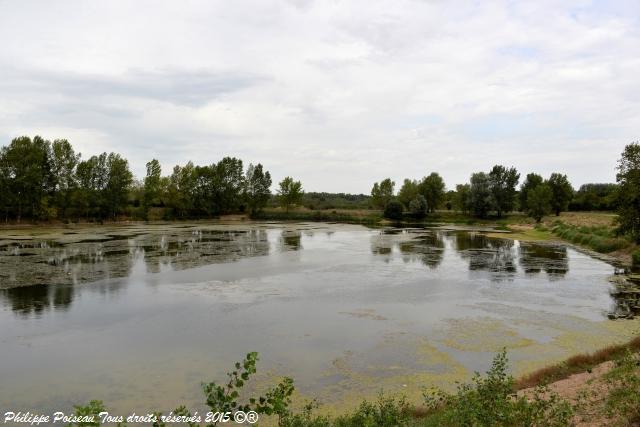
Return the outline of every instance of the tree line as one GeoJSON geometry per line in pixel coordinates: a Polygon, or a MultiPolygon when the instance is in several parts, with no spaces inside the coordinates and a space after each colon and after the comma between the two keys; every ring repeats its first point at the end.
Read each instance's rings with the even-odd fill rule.
{"type": "Polygon", "coordinates": [[[511,211],[518,210],[526,212],[536,219],[552,210],[557,214],[567,209],[574,193],[566,175],[554,173],[546,180],[540,175],[533,173],[528,174],[519,191],[517,187],[520,175],[515,168],[496,165],[488,172],[476,172],[471,175],[469,183],[457,185],[455,190],[447,192],[443,180],[439,174],[434,172],[420,180],[405,179],[397,194],[394,193],[395,183],[389,178],[374,184],[371,192],[372,202],[377,208],[385,210],[387,216],[398,218],[405,212],[414,217],[420,218],[444,206],[449,210],[455,209],[478,218],[486,218],[492,215],[498,218],[511,211]]]}
{"type": "Polygon", "coordinates": [[[616,210],[618,214],[618,229],[621,234],[628,234],[640,243],[640,144],[636,142],[626,146],[618,162],[616,184],[584,184],[575,192],[566,174],[552,173],[547,179],[536,173],[528,173],[519,187],[521,174],[514,168],[496,164],[489,172],[476,172],[471,175],[468,183],[456,185],[455,190],[447,191],[443,180],[435,171],[420,180],[405,179],[399,190],[395,193],[395,182],[388,178],[373,184],[371,192],[371,201],[373,206],[384,211],[384,216],[391,219],[401,219],[405,214],[418,219],[424,217],[429,213],[442,208],[453,209],[477,218],[500,217],[512,211],[522,211],[539,222],[544,216],[552,213],[557,215],[569,209],[580,210],[616,210]]]}
{"type": "MultiPolygon", "coordinates": [[[[135,180],[127,160],[117,153],[103,153],[84,160],[66,139],[46,140],[39,136],[32,138],[24,136],[14,139],[0,150],[0,209],[6,221],[65,219],[115,219],[121,216],[144,219],[156,208],[161,208],[163,219],[208,217],[237,212],[259,212],[273,196],[271,192],[272,178],[262,164],[250,165],[244,171],[242,159],[225,157],[216,163],[201,166],[190,163],[175,166],[170,175],[163,176],[160,164],[155,158],[146,164],[146,176],[141,180],[135,180]]],[[[287,176],[279,185],[276,197],[287,210],[303,196],[302,184],[287,176]]]]}
{"type": "Polygon", "coordinates": [[[640,146],[637,142],[627,145],[618,163],[617,184],[585,184],[575,192],[565,174],[553,173],[546,179],[535,173],[528,173],[520,186],[520,173],[514,168],[496,164],[490,171],[473,173],[468,182],[447,191],[443,178],[435,171],[420,180],[406,178],[396,194],[395,182],[388,178],[374,184],[370,196],[321,193],[311,193],[305,197],[301,182],[287,176],[278,184],[275,196],[271,191],[272,181],[270,173],[260,164],[250,164],[245,170],[241,159],[226,156],[216,163],[203,166],[192,164],[176,165],[169,175],[163,176],[160,164],[155,158],[146,164],[146,176],[141,180],[134,179],[127,160],[117,153],[104,153],[84,159],[66,139],[46,140],[39,136],[32,138],[22,135],[0,150],[0,211],[5,221],[14,220],[84,219],[91,220],[115,219],[122,216],[138,219],[183,219],[209,217],[238,212],[256,213],[269,204],[278,203],[287,213],[292,206],[302,203],[313,209],[345,207],[358,208],[368,206],[383,210],[386,217],[398,219],[406,215],[421,218],[438,209],[453,209],[479,218],[498,217],[515,210],[524,212],[537,220],[550,213],[558,215],[564,210],[617,210],[619,214],[619,229],[640,237],[640,146]]]}

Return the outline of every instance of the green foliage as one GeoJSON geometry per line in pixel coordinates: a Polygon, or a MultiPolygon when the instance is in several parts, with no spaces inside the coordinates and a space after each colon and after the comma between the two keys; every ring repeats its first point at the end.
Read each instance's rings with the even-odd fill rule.
{"type": "Polygon", "coordinates": [[[410,204],[420,193],[419,183],[415,180],[405,179],[402,186],[399,191],[397,198],[405,207],[409,207],[410,204]]]}
{"type": "Polygon", "coordinates": [[[261,165],[250,167],[245,178],[241,159],[228,157],[208,166],[195,166],[190,162],[183,166],[176,166],[170,176],[162,177],[160,164],[156,158],[147,163],[147,174],[142,182],[135,181],[129,167],[129,162],[117,153],[104,153],[82,160],[67,140],[62,139],[51,142],[37,136],[32,139],[28,137],[15,138],[11,143],[0,150],[0,211],[6,220],[27,218],[36,220],[77,218],[94,219],[114,219],[123,214],[145,219],[151,211],[159,211],[163,219],[211,216],[244,210],[245,205],[254,211],[264,206],[269,199],[271,180],[269,172],[264,172],[261,165]]]}
{"type": "Polygon", "coordinates": [[[258,212],[265,207],[271,195],[270,189],[272,182],[270,174],[268,171],[264,172],[262,164],[258,164],[256,165],[250,164],[247,170],[244,191],[244,196],[251,213],[254,214],[258,212]]]}
{"type": "Polygon", "coordinates": [[[395,220],[401,220],[403,216],[403,205],[397,200],[390,200],[387,204],[384,209],[384,213],[383,214],[385,218],[395,220]]]}
{"type": "Polygon", "coordinates": [[[277,415],[280,426],[285,418],[291,416],[291,412],[289,406],[291,403],[291,396],[295,390],[293,379],[286,377],[280,383],[270,390],[266,392],[265,396],[260,397],[257,399],[251,397],[250,401],[255,407],[256,412],[260,414],[273,415],[277,415]]]}
{"type": "Polygon", "coordinates": [[[496,164],[488,174],[490,186],[490,190],[492,198],[493,208],[496,212],[498,217],[501,217],[503,212],[509,212],[513,210],[516,194],[516,188],[520,176],[515,168],[508,168],[496,164]]]}
{"type": "Polygon", "coordinates": [[[256,371],[256,364],[258,360],[258,352],[251,352],[246,355],[245,359],[241,362],[236,362],[234,371],[227,373],[228,381],[225,385],[218,385],[216,382],[204,383],[202,387],[206,398],[206,403],[212,412],[222,412],[249,411],[251,407],[249,404],[238,404],[239,391],[256,371]]]}
{"type": "Polygon", "coordinates": [[[614,210],[615,208],[616,195],[618,186],[612,183],[591,183],[582,185],[574,195],[569,204],[569,210],[576,211],[607,211],[614,210]]]}
{"type": "Polygon", "coordinates": [[[293,379],[286,377],[278,384],[266,392],[264,396],[252,397],[244,404],[239,401],[240,392],[252,375],[256,373],[256,366],[258,359],[258,353],[252,352],[247,354],[243,362],[236,362],[234,370],[227,374],[229,380],[224,386],[213,382],[203,384],[203,389],[206,399],[206,403],[212,412],[223,412],[234,413],[238,411],[248,412],[255,411],[260,414],[271,415],[277,415],[280,423],[292,414],[289,408],[291,397],[295,389],[293,379]]]}
{"type": "Polygon", "coordinates": [[[277,211],[267,211],[265,210],[257,213],[251,217],[255,219],[265,220],[300,221],[343,222],[347,223],[374,224],[379,222],[382,218],[379,213],[373,212],[363,216],[356,215],[349,213],[326,210],[304,211],[293,211],[289,212],[277,211]]]}
{"type": "Polygon", "coordinates": [[[409,204],[409,211],[411,215],[416,218],[424,218],[427,212],[428,206],[426,199],[422,195],[418,194],[409,204]]]}
{"type": "Polygon", "coordinates": [[[158,160],[154,159],[146,164],[146,176],[144,180],[144,194],[143,198],[145,209],[147,210],[152,206],[156,206],[160,204],[163,193],[161,171],[161,166],[158,160]]]}
{"type": "Polygon", "coordinates": [[[480,172],[472,174],[470,181],[469,194],[469,208],[471,213],[476,217],[484,219],[493,208],[493,199],[491,189],[491,185],[489,177],[485,172],[480,172]]]}
{"type": "Polygon", "coordinates": [[[88,421],[84,422],[82,421],[74,423],[69,424],[69,427],[89,427],[100,426],[100,422],[99,413],[106,411],[102,401],[98,400],[91,400],[87,405],[81,406],[74,406],[75,410],[74,415],[80,419],[87,419],[91,418],[95,421],[91,422],[88,421]]]}
{"type": "Polygon", "coordinates": [[[526,212],[528,208],[527,205],[527,197],[528,191],[533,189],[544,182],[543,177],[535,173],[528,173],[525,180],[520,188],[519,197],[519,208],[521,212],[526,212]]]}
{"type": "Polygon", "coordinates": [[[419,185],[419,191],[426,199],[429,212],[434,212],[442,203],[445,193],[445,185],[441,176],[437,172],[432,172],[431,174],[423,178],[419,185]]]}
{"type": "Polygon", "coordinates": [[[331,193],[322,192],[305,192],[302,199],[301,204],[306,207],[313,210],[339,209],[344,210],[348,209],[355,210],[357,209],[362,210],[369,209],[371,205],[371,196],[363,194],[331,193]]]}
{"type": "Polygon", "coordinates": [[[427,390],[424,395],[426,404],[430,414],[423,425],[474,426],[567,426],[573,415],[573,410],[570,404],[548,390],[539,388],[531,398],[515,394],[513,377],[507,373],[508,363],[505,350],[495,357],[491,367],[484,377],[476,372],[471,383],[459,385],[456,394],[451,394],[438,390],[427,390]]]}
{"type": "Polygon", "coordinates": [[[50,196],[55,187],[55,179],[52,169],[51,143],[38,136],[32,139],[25,136],[13,139],[9,146],[3,147],[0,153],[0,165],[3,169],[2,173],[6,186],[2,190],[5,205],[9,205],[12,212],[19,222],[24,217],[39,219],[46,219],[50,216],[48,209],[50,196]]]}
{"type": "Polygon", "coordinates": [[[385,207],[393,197],[394,193],[395,182],[390,179],[391,178],[387,178],[378,183],[374,183],[371,192],[372,202],[373,206],[379,209],[384,209],[385,207]]]}
{"type": "Polygon", "coordinates": [[[640,422],[640,359],[637,353],[634,354],[627,350],[623,356],[615,361],[615,366],[611,371],[606,374],[605,379],[609,391],[605,403],[606,414],[611,418],[621,418],[625,421],[625,425],[635,425],[634,423],[640,422]]]}
{"type": "Polygon", "coordinates": [[[640,243],[640,143],[633,143],[626,146],[618,163],[618,167],[617,182],[619,186],[617,193],[618,215],[619,226],[618,231],[622,234],[628,234],[638,243],[640,243]]]}
{"type": "Polygon", "coordinates": [[[635,250],[632,254],[632,264],[633,268],[640,268],[640,250],[635,250]]]}
{"type": "Polygon", "coordinates": [[[456,187],[456,192],[453,203],[456,209],[464,213],[469,213],[471,204],[470,193],[470,184],[458,184],[456,187]]]}
{"type": "Polygon", "coordinates": [[[552,173],[550,177],[546,182],[552,191],[551,206],[552,210],[558,217],[561,211],[566,211],[573,196],[573,188],[569,182],[567,176],[559,173],[552,173]]]}
{"type": "Polygon", "coordinates": [[[314,415],[313,410],[317,405],[313,402],[307,405],[301,413],[297,414],[292,414],[282,420],[279,426],[286,427],[393,427],[414,425],[409,406],[403,397],[396,398],[391,396],[385,396],[381,394],[377,402],[373,403],[365,400],[360,405],[355,411],[333,418],[326,416],[314,415]]]}
{"type": "Polygon", "coordinates": [[[553,194],[551,188],[546,184],[541,184],[528,191],[527,196],[527,214],[538,222],[540,222],[543,216],[547,214],[551,211],[551,205],[553,194]]]}
{"type": "Polygon", "coordinates": [[[290,177],[285,177],[279,184],[278,195],[279,201],[282,207],[288,212],[291,206],[299,202],[303,196],[302,185],[300,181],[295,181],[290,177]]]}
{"type": "Polygon", "coordinates": [[[601,253],[607,253],[626,248],[630,245],[630,242],[624,238],[616,237],[610,228],[603,226],[594,226],[590,227],[584,226],[580,227],[562,223],[561,221],[556,221],[551,231],[560,237],[573,243],[583,245],[601,253]]]}

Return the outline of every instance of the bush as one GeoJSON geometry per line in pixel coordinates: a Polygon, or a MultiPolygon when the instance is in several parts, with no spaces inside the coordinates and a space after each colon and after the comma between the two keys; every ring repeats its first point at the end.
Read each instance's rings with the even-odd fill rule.
{"type": "Polygon", "coordinates": [[[640,359],[637,354],[633,354],[628,350],[622,357],[617,360],[614,369],[607,373],[605,378],[609,391],[605,404],[607,414],[610,418],[621,417],[631,425],[640,421],[640,359]]]}
{"type": "Polygon", "coordinates": [[[640,268],[640,250],[637,250],[632,253],[632,264],[633,268],[640,268]]]}
{"type": "Polygon", "coordinates": [[[409,203],[409,210],[412,216],[416,218],[422,218],[426,216],[427,210],[427,202],[424,196],[419,195],[409,203]]]}
{"type": "Polygon", "coordinates": [[[385,218],[396,220],[401,220],[403,216],[403,205],[399,201],[395,200],[391,200],[386,204],[383,214],[385,218]]]}
{"type": "Polygon", "coordinates": [[[526,397],[522,395],[518,396],[514,391],[514,381],[512,376],[507,374],[507,363],[506,350],[494,357],[492,366],[485,376],[476,373],[471,384],[460,384],[456,394],[448,394],[440,390],[429,391],[425,393],[425,400],[428,408],[432,414],[427,419],[425,425],[470,426],[567,426],[573,416],[573,410],[570,404],[545,388],[538,388],[532,396],[526,397]]]}

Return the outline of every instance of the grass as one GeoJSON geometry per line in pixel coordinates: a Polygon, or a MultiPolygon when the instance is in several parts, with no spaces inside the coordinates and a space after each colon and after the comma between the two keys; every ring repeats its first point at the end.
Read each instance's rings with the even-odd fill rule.
{"type": "MultiPolygon", "coordinates": [[[[450,393],[437,389],[424,389],[424,406],[415,408],[408,404],[403,396],[381,394],[376,402],[362,401],[358,408],[338,416],[317,415],[313,412],[319,405],[314,401],[308,402],[302,411],[293,411],[290,406],[294,380],[288,379],[286,390],[280,384],[258,399],[251,399],[244,405],[236,401],[241,395],[234,390],[242,388],[251,373],[255,373],[255,363],[258,359],[257,353],[250,353],[244,363],[235,363],[236,370],[228,375],[232,380],[225,386],[214,383],[202,385],[211,411],[234,412],[236,407],[245,410],[256,410],[266,422],[273,421],[280,427],[378,427],[487,426],[560,426],[573,425],[577,417],[602,420],[627,425],[640,420],[640,336],[625,344],[607,347],[594,353],[573,356],[561,364],[539,371],[517,381],[509,373],[506,349],[496,355],[490,369],[484,374],[476,373],[471,382],[459,384],[455,393],[450,393]],[[565,398],[544,385],[549,381],[556,381],[612,359],[616,362],[611,370],[598,379],[606,388],[588,388],[575,399],[565,398]],[[516,391],[525,387],[534,389],[523,394],[516,391]]],[[[80,417],[95,416],[106,409],[101,401],[91,401],[87,406],[76,406],[75,416],[80,417]]],[[[181,406],[172,412],[177,415],[192,416],[185,406],[181,406]]],[[[73,422],[69,425],[100,425],[100,423],[73,422]]],[[[166,426],[159,419],[153,426],[166,426]]]]}
{"type": "Polygon", "coordinates": [[[374,224],[379,223],[383,219],[380,211],[370,210],[311,210],[306,208],[291,210],[288,212],[278,208],[274,209],[266,209],[253,215],[251,219],[258,220],[295,221],[341,222],[347,223],[368,224],[374,224]]]}
{"type": "Polygon", "coordinates": [[[554,221],[551,232],[565,240],[591,249],[600,253],[609,253],[628,248],[632,246],[632,242],[625,238],[616,236],[613,227],[602,225],[591,225],[593,226],[567,224],[561,221],[554,221]]]}
{"type": "Polygon", "coordinates": [[[579,354],[571,357],[563,362],[540,369],[518,379],[515,384],[516,389],[521,389],[534,387],[565,379],[572,375],[590,370],[601,363],[621,357],[628,351],[636,353],[640,351],[640,335],[624,344],[608,346],[595,352],[579,354]]]}

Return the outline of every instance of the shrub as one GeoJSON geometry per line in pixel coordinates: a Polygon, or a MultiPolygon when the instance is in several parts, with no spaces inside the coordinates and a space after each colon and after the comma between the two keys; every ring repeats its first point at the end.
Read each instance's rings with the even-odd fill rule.
{"type": "Polygon", "coordinates": [[[637,354],[627,351],[622,357],[617,360],[614,369],[607,373],[605,377],[609,390],[605,405],[608,417],[623,417],[628,423],[628,425],[633,425],[640,420],[640,359],[637,354]]]}
{"type": "Polygon", "coordinates": [[[640,250],[637,250],[632,253],[632,264],[633,268],[640,268],[640,250]]]}
{"type": "Polygon", "coordinates": [[[409,203],[409,210],[412,216],[418,218],[422,218],[426,216],[427,210],[427,202],[424,196],[419,195],[409,203]]]}
{"type": "Polygon", "coordinates": [[[391,200],[386,204],[384,211],[384,217],[390,219],[397,220],[401,220],[403,216],[403,205],[399,201],[395,200],[391,200]]]}
{"type": "Polygon", "coordinates": [[[512,426],[517,425],[540,426],[567,426],[573,415],[573,410],[570,404],[545,388],[539,388],[529,397],[514,393],[514,381],[512,376],[507,374],[507,363],[506,350],[494,357],[492,366],[485,376],[476,373],[471,384],[459,385],[456,394],[448,394],[440,390],[426,391],[425,396],[427,407],[432,413],[426,420],[426,425],[469,426],[512,426]]]}

